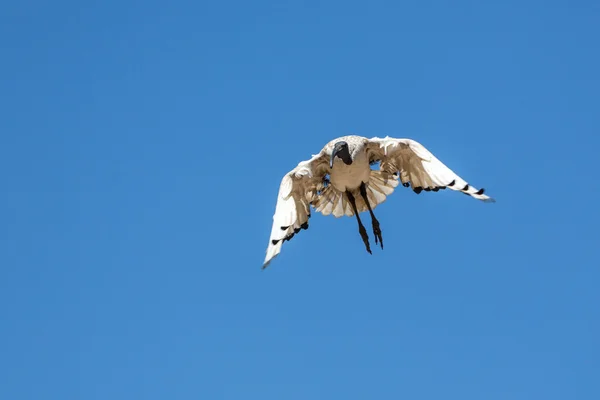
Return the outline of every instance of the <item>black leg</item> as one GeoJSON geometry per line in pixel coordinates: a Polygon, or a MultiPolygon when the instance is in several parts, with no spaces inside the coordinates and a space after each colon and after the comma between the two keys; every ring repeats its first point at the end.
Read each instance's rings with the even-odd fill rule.
{"type": "Polygon", "coordinates": [[[371,254],[372,254],[370,247],[368,236],[365,228],[361,221],[356,205],[354,196],[348,191],[346,191],[346,194],[351,205],[353,209],[355,215],[358,222],[359,228],[359,232],[364,243],[366,247],[367,252],[371,254]]]}
{"type": "Polygon", "coordinates": [[[368,198],[365,183],[363,182],[360,187],[360,193],[364,200],[367,206],[369,212],[371,216],[372,222],[373,231],[375,238],[375,243],[377,244],[379,239],[380,246],[383,250],[383,241],[379,222],[376,218],[373,212],[370,204],[368,198]]]}

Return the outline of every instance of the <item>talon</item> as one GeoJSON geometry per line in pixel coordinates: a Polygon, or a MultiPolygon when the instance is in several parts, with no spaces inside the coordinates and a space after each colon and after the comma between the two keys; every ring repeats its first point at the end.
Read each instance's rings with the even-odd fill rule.
{"type": "Polygon", "coordinates": [[[359,228],[359,232],[364,243],[367,251],[370,254],[372,254],[370,247],[369,238],[368,240],[368,235],[365,228],[361,225],[359,228]]]}
{"type": "Polygon", "coordinates": [[[383,250],[383,240],[379,222],[375,219],[373,219],[372,223],[373,231],[375,238],[375,243],[378,244],[378,242],[383,250]]]}

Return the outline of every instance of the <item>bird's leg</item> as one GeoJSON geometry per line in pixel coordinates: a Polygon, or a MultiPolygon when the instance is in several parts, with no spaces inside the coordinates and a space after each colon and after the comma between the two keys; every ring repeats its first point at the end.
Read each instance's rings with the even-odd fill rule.
{"type": "Polygon", "coordinates": [[[369,254],[372,254],[370,247],[368,236],[365,228],[361,221],[357,208],[354,197],[350,191],[346,191],[346,194],[355,214],[359,227],[359,232],[369,254]]]}
{"type": "Polygon", "coordinates": [[[375,216],[373,212],[367,196],[367,192],[366,187],[364,181],[360,187],[360,193],[364,200],[367,206],[369,212],[371,216],[372,222],[373,231],[375,238],[375,243],[377,244],[379,239],[380,246],[383,250],[383,241],[379,222],[375,216]]]}

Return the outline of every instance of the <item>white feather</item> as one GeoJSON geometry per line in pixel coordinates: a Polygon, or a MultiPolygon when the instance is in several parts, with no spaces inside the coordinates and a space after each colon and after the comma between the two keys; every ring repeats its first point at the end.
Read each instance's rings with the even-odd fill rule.
{"type": "Polygon", "coordinates": [[[403,183],[411,182],[413,189],[420,188],[427,190],[449,189],[463,192],[479,200],[490,202],[494,202],[495,200],[469,184],[439,160],[421,144],[411,139],[396,139],[388,137],[384,138],[373,138],[369,140],[371,151],[380,152],[382,156],[381,164],[384,168],[388,166],[395,167],[400,174],[400,178],[403,183]]]}

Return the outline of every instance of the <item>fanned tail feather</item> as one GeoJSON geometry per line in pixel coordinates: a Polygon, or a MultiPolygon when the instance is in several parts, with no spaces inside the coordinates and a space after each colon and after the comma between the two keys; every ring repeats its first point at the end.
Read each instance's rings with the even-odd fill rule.
{"type": "MultiPolygon", "coordinates": [[[[353,216],[354,214],[352,207],[344,193],[340,192],[330,185],[323,189],[313,204],[317,212],[321,212],[324,216],[332,214],[337,218],[343,216],[353,216]]],[[[381,171],[371,170],[369,182],[367,185],[367,196],[372,209],[386,200],[387,196],[391,194],[398,185],[398,178],[391,174],[381,171]]],[[[357,209],[360,213],[368,210],[367,205],[357,191],[355,196],[357,209]]]]}

